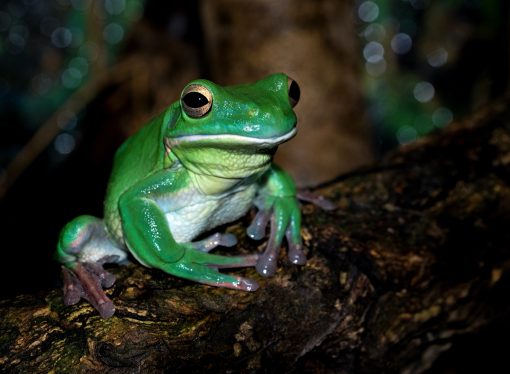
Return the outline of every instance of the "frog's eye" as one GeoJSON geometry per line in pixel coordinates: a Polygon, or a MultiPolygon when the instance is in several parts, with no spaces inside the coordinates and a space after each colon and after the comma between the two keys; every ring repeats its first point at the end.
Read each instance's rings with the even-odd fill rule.
{"type": "Polygon", "coordinates": [[[289,102],[292,107],[296,106],[299,100],[300,96],[300,90],[299,86],[296,81],[292,79],[289,76],[288,81],[288,92],[289,102]]]}
{"type": "Polygon", "coordinates": [[[204,116],[210,111],[212,104],[213,99],[212,94],[208,88],[202,85],[196,84],[191,84],[185,88],[181,95],[181,99],[182,107],[186,113],[188,115],[193,118],[199,118],[204,116]]]}

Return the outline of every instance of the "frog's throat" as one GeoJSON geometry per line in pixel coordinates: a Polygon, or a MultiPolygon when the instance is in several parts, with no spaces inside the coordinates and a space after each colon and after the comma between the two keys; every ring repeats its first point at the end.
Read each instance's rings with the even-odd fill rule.
{"type": "Polygon", "coordinates": [[[199,135],[190,135],[182,136],[171,139],[166,138],[167,147],[171,149],[173,147],[183,143],[191,143],[196,142],[201,143],[218,141],[218,143],[236,145],[245,145],[254,146],[260,149],[267,148],[272,148],[290,139],[295,136],[297,130],[294,126],[292,130],[280,136],[269,138],[258,138],[246,136],[231,134],[199,135]]]}
{"type": "Polygon", "coordinates": [[[248,185],[263,175],[270,167],[273,155],[278,145],[288,140],[296,134],[295,128],[285,134],[278,137],[261,139],[228,134],[224,135],[195,135],[185,136],[174,139],[164,139],[167,153],[172,152],[186,170],[194,186],[205,195],[219,194],[230,191],[237,186],[248,185]]]}

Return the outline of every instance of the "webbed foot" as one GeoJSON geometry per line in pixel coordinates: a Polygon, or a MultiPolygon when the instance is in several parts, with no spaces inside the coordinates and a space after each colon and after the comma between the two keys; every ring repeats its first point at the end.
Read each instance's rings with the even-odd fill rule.
{"type": "Polygon", "coordinates": [[[303,190],[298,192],[296,196],[280,196],[262,195],[254,202],[259,210],[247,230],[248,236],[255,240],[260,240],[265,236],[266,228],[270,223],[270,236],[264,253],[260,256],[256,266],[257,271],[264,276],[271,276],[276,272],[279,253],[284,237],[287,239],[288,247],[288,257],[290,262],[297,265],[304,265],[306,262],[306,256],[303,250],[302,240],[300,232],[301,226],[301,215],[299,207],[298,199],[312,203],[325,210],[332,210],[336,208],[336,204],[322,196],[313,194],[312,192],[303,190]]]}
{"type": "Polygon", "coordinates": [[[286,237],[289,245],[288,258],[294,264],[301,265],[306,262],[306,257],[302,250],[300,230],[301,220],[301,215],[298,202],[295,196],[259,196],[255,203],[259,210],[247,230],[247,235],[256,240],[262,239],[265,235],[266,228],[270,223],[270,236],[264,253],[260,256],[256,266],[257,271],[264,276],[271,276],[276,272],[278,256],[284,237],[286,237]]]}

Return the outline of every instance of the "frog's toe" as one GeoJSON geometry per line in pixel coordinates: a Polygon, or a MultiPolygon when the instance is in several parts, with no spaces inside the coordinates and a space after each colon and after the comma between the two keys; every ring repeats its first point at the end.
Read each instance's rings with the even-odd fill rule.
{"type": "Polygon", "coordinates": [[[103,287],[111,287],[115,281],[114,276],[104,270],[100,263],[74,263],[71,269],[63,268],[64,292],[64,304],[69,305],[76,304],[82,298],[88,301],[100,314],[104,318],[109,318],[114,314],[115,310],[113,303],[106,295],[103,290],[103,287]]]}
{"type": "Polygon", "coordinates": [[[114,285],[116,279],[114,275],[106,271],[103,267],[103,263],[110,262],[115,262],[117,259],[110,259],[99,262],[88,262],[83,265],[90,273],[94,275],[99,279],[100,283],[103,288],[109,288],[114,285]]]}
{"type": "MultiPolygon", "coordinates": [[[[192,263],[186,263],[188,264],[175,265],[162,269],[169,273],[182,278],[213,286],[246,291],[255,291],[259,287],[256,281],[246,278],[222,273],[218,271],[218,268],[225,265],[204,264],[192,263]]],[[[253,259],[249,262],[254,264],[253,259]]]]}
{"type": "Polygon", "coordinates": [[[228,288],[237,290],[241,290],[251,292],[256,291],[259,287],[258,283],[254,280],[238,276],[236,277],[229,276],[218,272],[221,277],[215,276],[218,278],[213,281],[201,281],[201,283],[206,284],[217,287],[228,288]]]}
{"type": "Polygon", "coordinates": [[[264,253],[260,255],[256,265],[256,268],[259,274],[265,277],[271,276],[275,274],[277,267],[277,263],[286,226],[288,225],[288,219],[285,215],[283,209],[275,209],[271,219],[270,236],[264,253]]]}
{"type": "Polygon", "coordinates": [[[296,265],[303,265],[306,263],[307,259],[302,249],[302,244],[300,243],[293,243],[289,242],[289,244],[288,257],[290,262],[296,265]]]}
{"type": "Polygon", "coordinates": [[[297,194],[298,199],[304,201],[309,202],[317,206],[326,211],[337,209],[337,205],[332,201],[320,195],[318,195],[306,190],[300,190],[297,194]]]}
{"type": "Polygon", "coordinates": [[[269,222],[271,215],[271,211],[267,210],[259,210],[251,223],[247,229],[247,233],[249,237],[255,240],[260,240],[264,237],[266,232],[266,228],[269,222]]]}
{"type": "Polygon", "coordinates": [[[259,254],[250,254],[252,255],[236,256],[232,257],[220,256],[221,257],[225,257],[228,259],[233,259],[232,262],[228,260],[221,259],[221,261],[217,261],[213,260],[208,265],[212,267],[219,268],[227,268],[248,267],[252,267],[256,265],[259,259],[259,254]]]}
{"type": "Polygon", "coordinates": [[[256,269],[259,274],[265,277],[271,276],[275,274],[277,267],[278,253],[272,252],[270,253],[264,253],[259,259],[256,265],[256,269]]]}
{"type": "Polygon", "coordinates": [[[80,283],[73,272],[62,266],[62,275],[64,283],[64,289],[63,287],[64,295],[64,301],[65,305],[73,305],[79,302],[83,294],[83,290],[80,283]]]}
{"type": "MultiPolygon", "coordinates": [[[[277,269],[277,265],[280,249],[280,245],[275,244],[270,241],[264,253],[260,255],[258,261],[256,265],[257,272],[261,275],[265,277],[269,277],[275,274],[277,269]]],[[[288,257],[291,263],[298,265],[304,265],[307,259],[305,254],[303,251],[301,242],[291,241],[293,240],[288,239],[288,257]]]]}
{"type": "Polygon", "coordinates": [[[306,263],[307,259],[303,249],[301,238],[299,234],[294,234],[290,228],[286,231],[286,235],[288,246],[288,257],[290,262],[296,265],[303,265],[306,263]]]}
{"type": "Polygon", "coordinates": [[[223,234],[219,233],[215,233],[205,239],[191,243],[194,248],[200,251],[204,252],[208,252],[215,248],[219,246],[227,247],[231,247],[237,245],[237,239],[235,235],[230,233],[225,233],[223,234]]]}
{"type": "Polygon", "coordinates": [[[213,268],[227,268],[250,267],[255,266],[258,259],[258,255],[254,254],[238,256],[225,256],[206,253],[192,249],[193,250],[187,250],[184,257],[181,261],[182,263],[204,265],[213,268]]]}

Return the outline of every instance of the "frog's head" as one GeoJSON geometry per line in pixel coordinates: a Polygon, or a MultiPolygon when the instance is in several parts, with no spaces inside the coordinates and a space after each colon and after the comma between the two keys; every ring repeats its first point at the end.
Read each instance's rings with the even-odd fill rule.
{"type": "Polygon", "coordinates": [[[173,119],[169,125],[165,140],[167,148],[188,168],[200,174],[213,175],[225,178],[238,178],[253,174],[269,166],[273,155],[278,145],[292,138],[296,132],[296,116],[293,110],[299,99],[300,93],[298,84],[284,74],[275,74],[252,84],[222,87],[207,80],[195,80],[186,85],[182,92],[180,101],[175,104],[173,119]]]}

